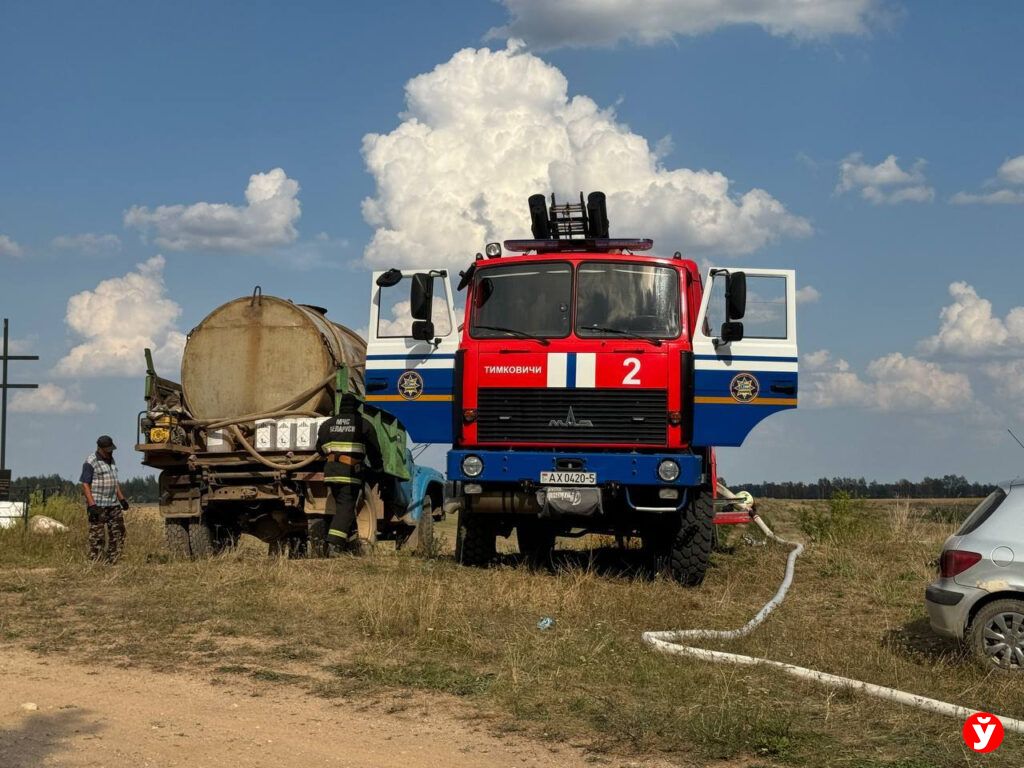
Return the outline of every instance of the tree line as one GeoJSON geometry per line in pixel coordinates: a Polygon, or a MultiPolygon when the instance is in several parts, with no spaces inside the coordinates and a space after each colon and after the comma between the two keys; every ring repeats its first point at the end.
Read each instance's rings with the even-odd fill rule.
{"type": "Polygon", "coordinates": [[[838,492],[844,492],[859,498],[882,499],[901,497],[906,498],[975,498],[987,496],[995,487],[991,484],[972,482],[960,475],[946,475],[942,477],[926,477],[918,481],[903,479],[893,482],[868,481],[864,478],[837,477],[820,479],[815,482],[768,482],[727,485],[732,491],[747,490],[755,497],[785,499],[828,499],[838,492]]]}
{"type": "MultiPolygon", "coordinates": [[[[53,495],[81,496],[80,485],[75,481],[69,480],[55,474],[42,476],[26,476],[13,479],[11,483],[11,499],[23,499],[36,491],[46,497],[53,495]]],[[[159,494],[158,483],[155,475],[122,480],[121,485],[125,496],[131,501],[141,503],[154,503],[158,501],[159,494]]]]}

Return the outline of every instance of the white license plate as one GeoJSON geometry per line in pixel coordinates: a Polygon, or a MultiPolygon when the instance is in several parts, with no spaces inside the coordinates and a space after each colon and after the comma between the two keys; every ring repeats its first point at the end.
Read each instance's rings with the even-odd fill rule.
{"type": "Polygon", "coordinates": [[[542,471],[540,474],[540,483],[546,485],[596,485],[597,481],[597,476],[595,472],[566,471],[542,471]]]}

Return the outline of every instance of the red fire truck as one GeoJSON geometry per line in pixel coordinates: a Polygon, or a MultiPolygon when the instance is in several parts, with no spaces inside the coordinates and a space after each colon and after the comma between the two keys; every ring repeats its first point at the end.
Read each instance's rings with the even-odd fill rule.
{"type": "Polygon", "coordinates": [[[798,378],[794,271],[773,269],[712,268],[703,284],[696,264],[677,253],[666,257],[649,255],[651,239],[610,239],[605,196],[598,192],[566,205],[538,194],[530,198],[533,239],[491,243],[460,276],[457,292],[465,292],[464,322],[457,324],[454,298],[445,269],[377,273],[374,287],[366,377],[368,401],[385,401],[416,441],[452,443],[446,466],[451,495],[460,505],[456,558],[466,565],[487,565],[496,555],[496,538],[515,531],[522,553],[535,562],[549,557],[556,537],[590,532],[640,538],[652,563],[686,585],[698,584],[704,577],[712,547],[716,477],[715,446],[738,446],[765,416],[796,407],[798,378]]]}

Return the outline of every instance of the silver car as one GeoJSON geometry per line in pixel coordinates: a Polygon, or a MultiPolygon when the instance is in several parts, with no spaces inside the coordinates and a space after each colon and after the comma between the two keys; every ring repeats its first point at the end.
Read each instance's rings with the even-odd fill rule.
{"type": "Polygon", "coordinates": [[[1017,480],[1000,487],[978,505],[955,533],[946,540],[940,559],[940,577],[926,588],[925,602],[932,628],[939,634],[966,640],[976,655],[992,668],[1003,671],[1024,671],[1024,480],[1017,480]]]}

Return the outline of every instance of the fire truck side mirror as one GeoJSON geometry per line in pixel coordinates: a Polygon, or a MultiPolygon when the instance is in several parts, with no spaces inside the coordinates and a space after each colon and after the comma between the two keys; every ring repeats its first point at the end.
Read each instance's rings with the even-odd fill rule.
{"type": "MultiPolygon", "coordinates": [[[[726,311],[728,321],[739,320],[744,318],[746,302],[746,276],[744,272],[733,272],[728,275],[727,279],[725,297],[727,306],[726,311]]],[[[742,339],[742,324],[740,324],[740,334],[742,339]]]]}
{"type": "Polygon", "coordinates": [[[435,331],[434,324],[428,320],[417,320],[413,322],[411,334],[414,340],[423,341],[432,341],[435,336],[435,331]]]}
{"type": "Polygon", "coordinates": [[[414,320],[423,321],[430,321],[432,316],[433,290],[433,276],[427,273],[417,273],[413,275],[410,293],[411,315],[414,320]]]}
{"type": "Polygon", "coordinates": [[[727,321],[722,324],[720,331],[720,335],[715,341],[715,347],[735,341],[739,341],[743,339],[744,333],[744,326],[742,322],[734,321],[727,321]]]}

